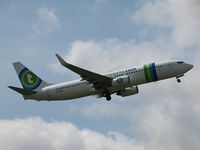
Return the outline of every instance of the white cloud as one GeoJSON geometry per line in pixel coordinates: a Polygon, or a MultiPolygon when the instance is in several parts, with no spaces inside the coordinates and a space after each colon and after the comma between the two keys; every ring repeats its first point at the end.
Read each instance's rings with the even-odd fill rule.
{"type": "MultiPolygon", "coordinates": [[[[103,119],[113,117],[117,117],[121,116],[124,117],[128,117],[126,116],[133,108],[133,106],[130,107],[125,104],[125,105],[121,103],[120,104],[118,103],[119,101],[116,103],[112,103],[110,104],[106,101],[97,101],[93,104],[88,105],[76,106],[71,106],[70,109],[73,112],[79,112],[83,115],[87,117],[89,117],[95,119],[103,119]]],[[[116,100],[116,96],[113,100],[114,101],[116,100]]]]}
{"type": "Polygon", "coordinates": [[[150,25],[155,26],[166,27],[171,28],[172,32],[171,37],[175,44],[177,44],[183,48],[186,46],[198,45],[199,47],[200,32],[198,28],[199,28],[200,22],[200,4],[199,0],[164,0],[166,1],[160,0],[156,0],[152,2],[147,2],[144,6],[133,14],[130,18],[133,23],[143,24],[147,26],[150,25]]]}
{"type": "Polygon", "coordinates": [[[199,0],[175,0],[177,1],[170,0],[169,3],[171,6],[171,13],[174,30],[174,34],[173,37],[176,42],[181,45],[182,44],[189,46],[194,45],[194,44],[199,46],[200,36],[199,26],[200,24],[200,4],[199,0]]]}
{"type": "Polygon", "coordinates": [[[46,122],[39,118],[28,118],[26,119],[4,120],[0,120],[0,149],[11,150],[19,150],[34,149],[41,150],[45,149],[52,150],[64,150],[68,149],[79,150],[101,150],[108,149],[120,150],[122,149],[133,150],[135,149],[140,150],[144,149],[142,145],[138,144],[132,139],[128,138],[121,134],[116,132],[111,132],[106,135],[93,131],[86,129],[80,130],[74,125],[70,123],[66,122],[46,122]]]}
{"type": "Polygon", "coordinates": [[[59,28],[60,28],[60,21],[56,14],[56,13],[55,9],[45,8],[47,7],[42,7],[37,10],[38,19],[37,23],[35,23],[33,27],[34,29],[35,34],[39,34],[45,31],[46,32],[51,32],[59,28]]]}
{"type": "Polygon", "coordinates": [[[42,21],[46,24],[50,26],[59,26],[59,21],[55,13],[55,10],[53,9],[44,8],[40,8],[38,11],[39,18],[42,20],[40,21],[42,21]]]}
{"type": "Polygon", "coordinates": [[[170,14],[168,8],[167,1],[155,1],[147,3],[142,7],[142,8],[137,11],[132,15],[130,17],[131,21],[144,24],[148,24],[154,26],[162,26],[167,27],[171,25],[170,14]]]}

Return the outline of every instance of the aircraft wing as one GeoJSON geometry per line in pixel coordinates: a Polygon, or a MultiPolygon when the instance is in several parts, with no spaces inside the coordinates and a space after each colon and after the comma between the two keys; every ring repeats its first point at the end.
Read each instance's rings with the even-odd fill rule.
{"type": "Polygon", "coordinates": [[[90,83],[94,83],[93,84],[96,89],[104,88],[111,85],[112,79],[106,76],[96,73],[92,72],[87,70],[73,65],[68,63],[62,58],[57,54],[56,55],[56,56],[61,64],[65,67],[78,74],[82,77],[82,79],[86,80],[90,83]]]}

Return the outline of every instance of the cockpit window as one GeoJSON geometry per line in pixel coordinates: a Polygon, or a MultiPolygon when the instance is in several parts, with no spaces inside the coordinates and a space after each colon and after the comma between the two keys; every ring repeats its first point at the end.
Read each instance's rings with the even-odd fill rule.
{"type": "Polygon", "coordinates": [[[183,61],[179,61],[176,63],[180,64],[185,63],[183,61]]]}

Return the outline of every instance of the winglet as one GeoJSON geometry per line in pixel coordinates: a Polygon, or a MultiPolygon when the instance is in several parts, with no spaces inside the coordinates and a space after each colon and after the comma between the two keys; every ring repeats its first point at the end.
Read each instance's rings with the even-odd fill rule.
{"type": "Polygon", "coordinates": [[[57,54],[55,54],[57,58],[62,65],[65,65],[66,63],[64,59],[56,53],[57,54]]]}

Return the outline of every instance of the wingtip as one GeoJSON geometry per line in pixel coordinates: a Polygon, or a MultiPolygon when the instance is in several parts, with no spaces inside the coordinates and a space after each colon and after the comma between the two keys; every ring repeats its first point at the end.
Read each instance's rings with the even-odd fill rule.
{"type": "Polygon", "coordinates": [[[55,53],[56,56],[58,60],[62,57],[59,56],[59,54],[55,53]]]}
{"type": "Polygon", "coordinates": [[[55,53],[56,57],[59,57],[59,54],[55,53]]]}
{"type": "Polygon", "coordinates": [[[12,62],[13,66],[18,66],[22,65],[20,66],[24,65],[19,61],[17,62],[13,62],[13,64],[12,62]]]}
{"type": "Polygon", "coordinates": [[[14,62],[11,64],[15,65],[20,63],[22,62],[16,61],[18,62],[14,62]]]}
{"type": "Polygon", "coordinates": [[[57,54],[55,54],[60,63],[63,65],[66,63],[62,57],[56,53],[57,54]]]}

